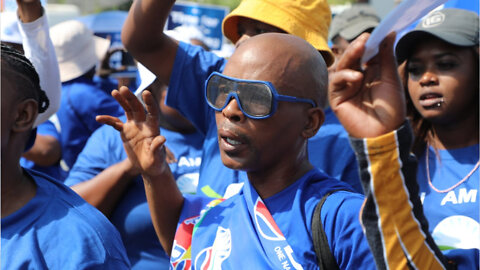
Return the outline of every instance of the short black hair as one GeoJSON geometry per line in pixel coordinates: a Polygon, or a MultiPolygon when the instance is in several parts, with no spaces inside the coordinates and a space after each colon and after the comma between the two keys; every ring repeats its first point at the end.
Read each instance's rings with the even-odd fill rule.
{"type": "Polygon", "coordinates": [[[1,69],[3,73],[7,71],[5,64],[8,65],[8,69],[17,74],[17,76],[22,76],[15,81],[18,92],[26,98],[34,98],[38,103],[38,109],[39,113],[45,112],[49,105],[49,100],[45,92],[41,89],[39,76],[31,62],[19,51],[10,46],[2,43],[1,46],[1,61],[2,65],[1,69]]]}

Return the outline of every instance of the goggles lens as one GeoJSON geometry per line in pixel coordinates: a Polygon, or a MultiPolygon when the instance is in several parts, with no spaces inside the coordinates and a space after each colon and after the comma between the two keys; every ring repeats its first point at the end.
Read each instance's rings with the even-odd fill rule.
{"type": "Polygon", "coordinates": [[[206,86],[206,96],[207,102],[214,110],[221,111],[226,107],[231,98],[235,98],[237,101],[242,112],[247,116],[251,118],[258,119],[270,117],[275,112],[277,100],[281,100],[295,102],[306,102],[311,104],[315,107],[315,103],[311,100],[303,99],[287,96],[278,95],[273,85],[270,82],[245,80],[231,78],[219,73],[215,72],[207,79],[206,86]]]}

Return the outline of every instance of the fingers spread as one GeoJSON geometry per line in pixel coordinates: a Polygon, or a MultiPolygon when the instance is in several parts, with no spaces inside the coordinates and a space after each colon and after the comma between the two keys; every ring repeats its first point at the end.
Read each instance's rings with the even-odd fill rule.
{"type": "Polygon", "coordinates": [[[121,106],[124,109],[127,120],[129,120],[133,119],[133,114],[132,109],[126,100],[123,96],[119,91],[120,90],[114,90],[110,93],[121,106]]]}
{"type": "Polygon", "coordinates": [[[131,118],[126,118],[131,119],[137,121],[145,121],[145,113],[144,109],[142,105],[135,95],[126,87],[122,86],[119,91],[122,96],[127,104],[129,108],[129,112],[131,116],[131,118]]]}
{"type": "Polygon", "coordinates": [[[111,116],[107,115],[99,115],[96,117],[96,121],[100,123],[109,125],[116,129],[118,131],[122,131],[123,129],[123,123],[121,120],[116,117],[111,116]]]}
{"type": "Polygon", "coordinates": [[[142,97],[145,103],[146,108],[147,112],[147,121],[150,126],[150,124],[156,126],[158,121],[158,117],[160,113],[160,111],[158,103],[153,96],[150,91],[145,91],[142,93],[142,97]]]}

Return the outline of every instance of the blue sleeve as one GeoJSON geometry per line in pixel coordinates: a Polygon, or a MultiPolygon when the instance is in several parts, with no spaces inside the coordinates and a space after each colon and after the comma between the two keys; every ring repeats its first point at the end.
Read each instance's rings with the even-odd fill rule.
{"type": "Polygon", "coordinates": [[[90,132],[94,131],[102,125],[102,124],[96,121],[95,119],[97,115],[109,115],[118,117],[124,115],[124,110],[114,98],[103,91],[95,87],[91,86],[91,89],[86,88],[80,89],[76,88],[75,91],[71,92],[70,100],[72,101],[72,105],[77,112],[82,116],[81,120],[82,119],[90,132]]]}
{"type": "Polygon", "coordinates": [[[322,208],[321,214],[321,218],[331,251],[336,259],[340,269],[376,269],[375,262],[368,245],[367,240],[363,232],[359,219],[359,215],[364,196],[346,191],[339,191],[330,195],[325,202],[322,208]]]}
{"type": "Polygon", "coordinates": [[[55,125],[49,120],[46,121],[37,126],[37,133],[38,135],[51,136],[57,139],[58,141],[60,138],[60,137],[59,133],[55,127],[55,125]]]}
{"type": "Polygon", "coordinates": [[[123,160],[126,156],[119,133],[110,126],[104,125],[98,129],[91,135],[82,151],[78,156],[76,161],[73,167],[70,171],[65,183],[68,186],[72,186],[91,179],[107,168],[123,160]]]}
{"type": "Polygon", "coordinates": [[[222,72],[226,62],[224,58],[219,57],[212,52],[208,52],[197,46],[193,46],[186,43],[180,42],[170,80],[166,100],[166,104],[180,111],[186,118],[192,122],[197,129],[205,136],[209,127],[210,122],[214,121],[213,110],[209,107],[205,100],[204,86],[207,78],[214,71],[222,72]]]}

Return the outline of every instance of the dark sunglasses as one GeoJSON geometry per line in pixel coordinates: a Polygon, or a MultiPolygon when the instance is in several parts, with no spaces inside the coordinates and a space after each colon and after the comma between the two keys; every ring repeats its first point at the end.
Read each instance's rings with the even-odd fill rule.
{"type": "Polygon", "coordinates": [[[272,83],[265,81],[239,79],[227,76],[217,72],[213,72],[206,81],[205,86],[205,94],[208,105],[217,111],[222,111],[228,104],[232,97],[236,99],[240,109],[245,116],[254,119],[263,119],[272,116],[276,110],[278,101],[297,102],[310,103],[313,107],[317,107],[316,103],[310,99],[299,98],[291,96],[279,95],[272,83]]]}

